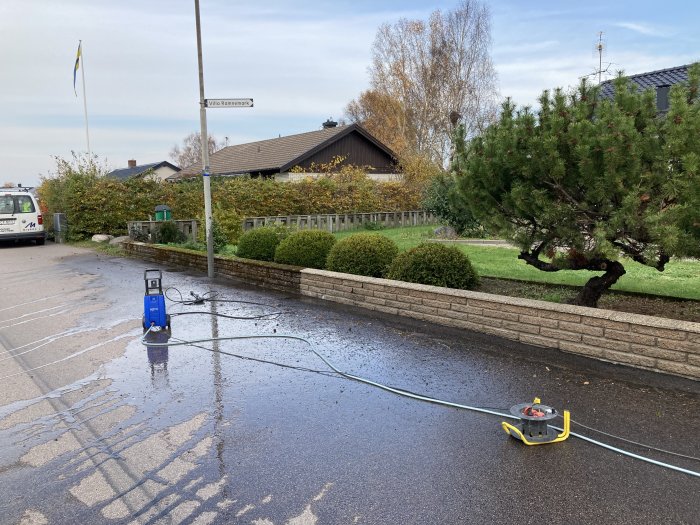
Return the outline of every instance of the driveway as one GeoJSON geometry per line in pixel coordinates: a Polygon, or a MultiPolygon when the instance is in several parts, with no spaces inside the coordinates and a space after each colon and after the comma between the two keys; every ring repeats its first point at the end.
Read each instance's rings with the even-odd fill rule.
{"type": "Polygon", "coordinates": [[[3,273],[0,294],[0,524],[137,523],[235,523],[261,525],[352,524],[575,523],[698,523],[700,478],[630,458],[573,438],[558,444],[528,447],[504,434],[500,417],[408,399],[332,373],[311,347],[340,369],[381,383],[460,404],[503,410],[537,396],[588,426],[690,457],[675,456],[637,446],[573,425],[573,430],[638,454],[700,472],[700,415],[700,385],[696,382],[601,363],[483,335],[434,326],[164,268],[163,283],[171,298],[214,292],[224,301],[190,305],[167,303],[173,326],[168,348],[141,345],[145,262],[112,257],[63,245],[0,246],[3,273]],[[247,335],[292,336],[301,339],[244,339],[181,345],[177,342],[247,335]]]}

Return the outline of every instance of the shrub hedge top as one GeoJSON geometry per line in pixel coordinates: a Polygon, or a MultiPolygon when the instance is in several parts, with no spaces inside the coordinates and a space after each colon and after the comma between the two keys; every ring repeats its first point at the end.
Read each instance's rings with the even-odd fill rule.
{"type": "Polygon", "coordinates": [[[280,242],[275,253],[274,261],[280,263],[300,266],[309,268],[324,269],[326,266],[326,260],[329,252],[336,241],[335,237],[327,231],[315,230],[296,231],[280,242]]]}
{"type": "Polygon", "coordinates": [[[393,260],[398,254],[398,248],[395,242],[383,235],[368,233],[358,233],[349,236],[336,243],[330,251],[327,261],[327,269],[333,271],[373,277],[383,277],[386,273],[393,260]]]}
{"type": "Polygon", "coordinates": [[[253,229],[248,231],[241,236],[238,243],[236,253],[238,257],[263,261],[274,261],[275,251],[282,239],[286,237],[288,233],[285,229],[272,226],[266,226],[253,229]]]}
{"type": "MultiPolygon", "coordinates": [[[[51,230],[53,213],[65,213],[69,226],[69,234],[75,239],[84,238],[96,233],[125,234],[127,221],[148,220],[156,205],[163,204],[171,207],[174,219],[192,219],[198,217],[203,207],[201,180],[182,181],[175,184],[164,184],[140,178],[123,181],[102,176],[109,170],[96,167],[93,162],[59,161],[57,169],[57,176],[43,180],[38,190],[47,228],[51,230]]],[[[377,210],[392,211],[419,209],[421,200],[421,192],[400,182],[381,183],[367,179],[347,181],[334,175],[315,180],[309,179],[292,184],[268,179],[239,177],[212,177],[212,194],[216,195],[213,211],[214,220],[222,227],[230,243],[235,243],[240,233],[240,219],[245,216],[298,215],[328,213],[349,213],[372,212],[377,210]]]]}
{"type": "Polygon", "coordinates": [[[460,289],[469,289],[478,283],[478,276],[466,254],[455,247],[446,246],[438,243],[424,243],[398,255],[394,260],[387,274],[387,278],[415,283],[460,289]]]}

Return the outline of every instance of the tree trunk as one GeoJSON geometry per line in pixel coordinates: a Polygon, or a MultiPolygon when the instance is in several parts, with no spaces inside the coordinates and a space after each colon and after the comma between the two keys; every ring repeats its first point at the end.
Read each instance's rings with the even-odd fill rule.
{"type": "Polygon", "coordinates": [[[597,276],[592,278],[586,283],[577,296],[571,302],[571,304],[596,308],[600,298],[605,291],[615,284],[620,277],[626,273],[623,265],[617,261],[605,261],[605,266],[598,269],[605,269],[605,273],[601,276],[597,276]]]}

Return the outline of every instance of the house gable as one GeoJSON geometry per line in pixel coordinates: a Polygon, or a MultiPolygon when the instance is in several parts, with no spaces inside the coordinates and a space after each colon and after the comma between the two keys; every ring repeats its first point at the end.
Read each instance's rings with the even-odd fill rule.
{"type": "MultiPolygon", "coordinates": [[[[336,156],[346,157],[346,163],[361,166],[370,166],[375,172],[396,173],[396,160],[394,154],[358,124],[346,125],[321,130],[245,144],[230,146],[214,153],[210,157],[210,175],[233,176],[247,174],[254,176],[273,176],[277,174],[284,173],[297,166],[303,169],[310,169],[312,164],[327,164],[336,156]]],[[[194,165],[186,168],[168,180],[198,176],[201,172],[201,166],[194,165]]]]}
{"type": "Polygon", "coordinates": [[[107,177],[114,178],[121,180],[125,180],[131,178],[144,176],[150,169],[154,175],[156,175],[151,177],[157,180],[163,180],[181,170],[166,160],[160,162],[147,164],[114,170],[106,175],[107,177]]]}
{"type": "Polygon", "coordinates": [[[305,170],[311,170],[313,165],[327,164],[337,157],[345,158],[343,163],[361,167],[368,166],[378,173],[397,173],[396,159],[391,151],[358,127],[354,127],[344,134],[313,149],[302,156],[280,167],[279,172],[285,172],[295,167],[305,170]]]}

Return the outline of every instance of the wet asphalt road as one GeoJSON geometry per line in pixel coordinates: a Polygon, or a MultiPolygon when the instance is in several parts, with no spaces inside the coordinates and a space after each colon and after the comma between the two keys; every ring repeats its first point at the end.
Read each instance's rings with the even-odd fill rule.
{"type": "MultiPolygon", "coordinates": [[[[574,439],[555,445],[527,447],[504,434],[498,417],[411,400],[333,375],[302,341],[278,339],[241,340],[147,349],[140,343],[144,269],[153,265],[138,260],[115,258],[50,243],[46,246],[0,246],[0,460],[0,523],[241,523],[259,525],[353,524],[564,523],[700,523],[700,479],[634,460],[574,439]]],[[[291,335],[305,339],[339,368],[376,381],[461,404],[504,409],[537,396],[587,425],[687,455],[700,457],[700,384],[596,362],[481,335],[427,325],[164,268],[164,285],[187,293],[217,291],[218,298],[259,303],[208,303],[204,305],[168,305],[173,327],[169,342],[243,335],[291,335]],[[282,312],[276,319],[242,320],[198,314],[173,315],[196,310],[246,318],[282,312]]],[[[617,441],[574,426],[572,430],[656,459],[700,472],[700,461],[667,455],[617,441]]]]}

